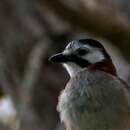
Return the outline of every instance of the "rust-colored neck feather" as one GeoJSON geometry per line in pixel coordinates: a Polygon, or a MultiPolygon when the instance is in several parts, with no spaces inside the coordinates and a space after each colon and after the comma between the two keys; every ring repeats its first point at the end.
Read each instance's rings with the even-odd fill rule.
{"type": "Polygon", "coordinates": [[[94,69],[95,70],[96,69],[101,70],[108,73],[113,75],[116,76],[117,76],[116,68],[115,67],[113,63],[112,62],[111,58],[107,58],[109,59],[106,59],[100,62],[98,62],[94,64],[89,67],[90,69],[94,69]]]}

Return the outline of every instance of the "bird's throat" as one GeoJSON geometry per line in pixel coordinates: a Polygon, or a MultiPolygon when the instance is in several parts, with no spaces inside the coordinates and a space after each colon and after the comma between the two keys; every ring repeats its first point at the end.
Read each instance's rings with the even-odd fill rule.
{"type": "Polygon", "coordinates": [[[68,63],[64,63],[63,65],[69,74],[71,78],[75,76],[77,73],[78,72],[80,72],[83,68],[72,62],[66,62],[68,63]]]}

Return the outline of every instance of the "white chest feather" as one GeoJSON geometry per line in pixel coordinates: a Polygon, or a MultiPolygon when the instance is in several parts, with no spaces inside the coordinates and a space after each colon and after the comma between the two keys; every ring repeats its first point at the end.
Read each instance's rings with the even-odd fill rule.
{"type": "Polygon", "coordinates": [[[79,72],[84,68],[82,68],[74,63],[70,62],[66,63],[63,64],[63,65],[66,69],[70,76],[70,77],[74,77],[77,73],[78,72],[79,72]]]}

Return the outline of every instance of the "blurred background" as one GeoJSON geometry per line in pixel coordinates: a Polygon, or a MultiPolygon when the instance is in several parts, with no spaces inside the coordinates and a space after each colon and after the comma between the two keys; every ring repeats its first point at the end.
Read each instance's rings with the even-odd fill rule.
{"type": "Polygon", "coordinates": [[[0,130],[65,130],[59,120],[59,116],[56,110],[56,107],[59,93],[63,89],[69,78],[67,73],[61,65],[49,63],[48,59],[51,55],[60,51],[72,40],[83,38],[95,38],[103,44],[111,55],[115,65],[116,65],[119,76],[128,83],[130,83],[130,11],[130,0],[0,0],[0,130]]]}

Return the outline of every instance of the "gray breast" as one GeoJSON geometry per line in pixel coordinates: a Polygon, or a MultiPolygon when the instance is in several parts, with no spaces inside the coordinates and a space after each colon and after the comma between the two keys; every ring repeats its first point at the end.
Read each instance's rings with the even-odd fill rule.
{"type": "Polygon", "coordinates": [[[78,73],[76,77],[72,78],[68,83],[65,88],[62,92],[59,98],[59,102],[57,108],[60,113],[61,120],[65,123],[65,124],[69,122],[69,124],[75,130],[128,130],[126,124],[130,121],[126,119],[126,114],[130,120],[129,109],[129,93],[126,87],[119,79],[104,72],[100,71],[85,70],[83,71],[78,73]]]}

